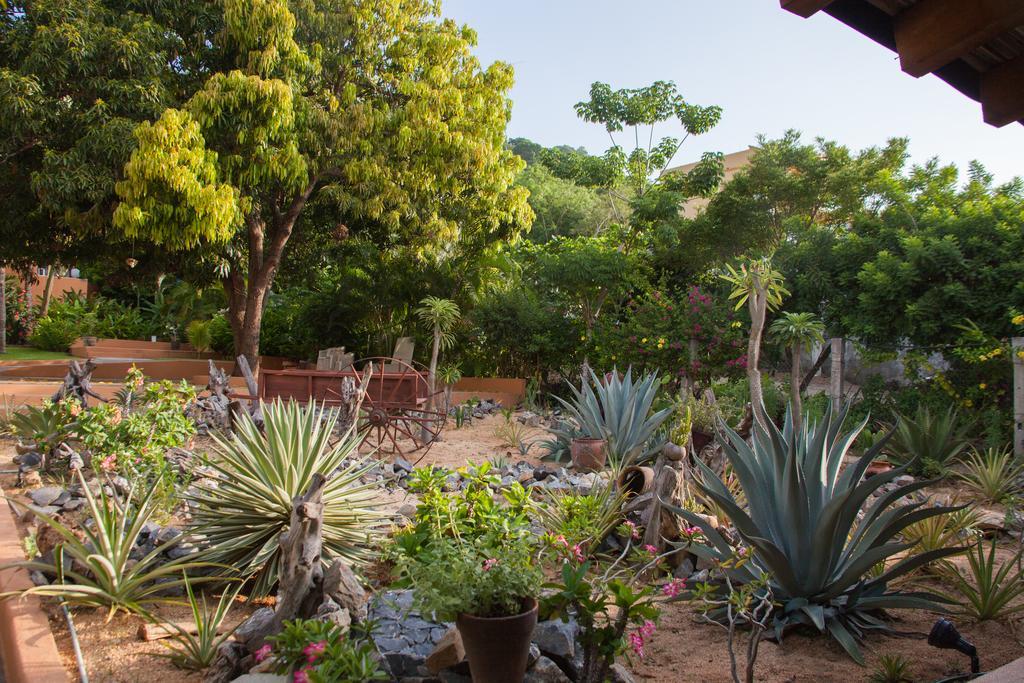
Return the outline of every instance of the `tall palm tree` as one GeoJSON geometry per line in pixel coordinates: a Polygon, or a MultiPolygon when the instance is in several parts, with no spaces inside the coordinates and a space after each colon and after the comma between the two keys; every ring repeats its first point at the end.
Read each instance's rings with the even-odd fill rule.
{"type": "Polygon", "coordinates": [[[429,296],[420,301],[420,305],[415,311],[418,318],[431,327],[433,339],[431,357],[428,374],[428,384],[430,396],[430,404],[427,409],[433,409],[437,369],[440,352],[449,348],[454,345],[455,339],[453,331],[460,318],[461,313],[458,305],[452,300],[429,296]]]}
{"type": "Polygon", "coordinates": [[[791,397],[794,425],[796,429],[800,429],[802,424],[802,402],[800,388],[802,378],[801,371],[801,359],[803,351],[811,348],[814,343],[824,343],[824,324],[811,313],[803,313],[783,312],[770,326],[769,333],[777,342],[788,347],[792,353],[791,397]]]}

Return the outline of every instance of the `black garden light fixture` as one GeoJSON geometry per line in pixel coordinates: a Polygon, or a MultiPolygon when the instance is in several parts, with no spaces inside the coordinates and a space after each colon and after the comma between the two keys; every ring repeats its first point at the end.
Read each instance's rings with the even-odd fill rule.
{"type": "MultiPolygon", "coordinates": [[[[980,662],[976,647],[971,643],[962,637],[955,625],[950,621],[944,618],[940,618],[935,622],[927,639],[928,644],[939,649],[955,649],[971,658],[971,670],[972,676],[980,673],[980,662]]],[[[967,677],[957,677],[957,680],[967,680],[967,677]]]]}

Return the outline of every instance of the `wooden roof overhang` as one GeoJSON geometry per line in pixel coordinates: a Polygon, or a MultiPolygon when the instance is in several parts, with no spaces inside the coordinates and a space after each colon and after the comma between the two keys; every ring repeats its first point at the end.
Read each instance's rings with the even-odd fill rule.
{"type": "Polygon", "coordinates": [[[984,121],[996,127],[1016,121],[1024,123],[1024,0],[779,0],[782,8],[805,18],[822,11],[897,53],[904,72],[916,77],[933,74],[969,97],[981,103],[984,121]]]}

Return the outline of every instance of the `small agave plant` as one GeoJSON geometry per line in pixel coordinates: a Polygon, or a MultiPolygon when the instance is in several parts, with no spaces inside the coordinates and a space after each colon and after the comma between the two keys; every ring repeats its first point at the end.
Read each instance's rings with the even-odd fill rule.
{"type": "Polygon", "coordinates": [[[659,385],[657,375],[653,373],[646,374],[638,380],[634,380],[631,367],[621,379],[614,369],[606,380],[600,379],[592,369],[580,388],[570,385],[573,395],[571,403],[555,396],[575,424],[553,430],[556,440],[546,444],[550,452],[567,451],[568,443],[577,436],[607,439],[610,461],[617,466],[625,466],[650,459],[664,444],[664,434],[659,434],[659,429],[673,411],[671,407],[652,413],[652,407],[659,385]]]}
{"type": "Polygon", "coordinates": [[[869,631],[887,631],[883,610],[891,608],[941,609],[949,601],[932,593],[892,590],[891,581],[935,560],[961,552],[962,548],[943,548],[904,557],[879,573],[871,570],[882,561],[910,548],[912,544],[898,540],[899,533],[915,522],[960,509],[925,506],[923,502],[897,506],[900,499],[935,482],[918,480],[879,495],[870,505],[864,505],[875,492],[905,473],[913,463],[865,478],[867,467],[885,446],[885,440],[876,443],[852,464],[842,469],[843,458],[867,421],[851,432],[841,432],[847,410],[834,417],[830,408],[821,421],[794,431],[792,415],[788,411],[782,430],[772,423],[755,429],[751,445],[724,424],[723,448],[747,500],[742,506],[711,469],[698,460],[701,491],[721,508],[741,538],[752,550],[750,561],[737,566],[726,561],[736,552],[719,532],[700,516],[679,507],[673,510],[705,533],[707,545],[690,545],[689,550],[714,562],[725,562],[733,582],[750,582],[767,572],[777,605],[771,622],[778,640],[788,627],[809,626],[836,639],[856,662],[864,664],[858,644],[869,631]]]}

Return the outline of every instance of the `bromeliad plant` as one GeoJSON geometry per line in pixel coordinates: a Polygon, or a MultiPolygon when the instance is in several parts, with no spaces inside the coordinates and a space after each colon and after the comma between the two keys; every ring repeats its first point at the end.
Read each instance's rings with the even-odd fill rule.
{"type": "Polygon", "coordinates": [[[951,406],[945,413],[935,414],[925,406],[920,406],[913,416],[901,415],[890,443],[886,450],[894,464],[904,465],[909,472],[932,477],[943,476],[947,473],[947,467],[968,445],[966,434],[967,428],[958,418],[958,414],[951,406]]]}
{"type": "Polygon", "coordinates": [[[569,442],[579,435],[607,440],[609,460],[615,466],[626,466],[646,461],[653,457],[664,443],[664,436],[658,430],[674,410],[670,407],[651,413],[659,385],[656,373],[648,373],[635,382],[630,367],[621,379],[615,369],[602,381],[591,368],[589,378],[584,381],[580,388],[570,385],[573,396],[571,402],[555,397],[560,402],[576,425],[552,430],[557,442],[548,446],[551,453],[567,451],[569,442]]]}
{"type": "Polygon", "coordinates": [[[974,449],[964,460],[965,471],[957,476],[987,501],[1002,503],[1012,498],[1014,494],[1020,490],[1020,480],[1024,472],[1024,464],[1017,462],[1012,450],[1005,448],[989,448],[983,451],[974,449]]]}
{"type": "MultiPolygon", "coordinates": [[[[47,524],[59,534],[61,541],[54,554],[54,565],[37,559],[12,565],[56,575],[55,583],[30,588],[23,591],[1,594],[0,599],[17,595],[37,595],[59,598],[72,605],[106,608],[108,622],[119,610],[148,615],[147,605],[173,601],[166,595],[185,584],[184,571],[212,567],[211,563],[187,557],[167,562],[161,555],[185,536],[180,536],[150,552],[138,560],[131,558],[137,539],[156,511],[155,490],[150,487],[140,499],[135,499],[134,488],[129,491],[124,502],[119,502],[100,489],[98,496],[89,489],[80,470],[75,470],[93,521],[93,525],[82,525],[79,532],[66,526],[54,517],[36,508],[26,506],[41,524],[47,524]]],[[[193,583],[209,581],[210,577],[192,579],[193,583]]]]}
{"type": "MultiPolygon", "coordinates": [[[[748,500],[743,507],[711,469],[699,461],[701,491],[723,510],[745,544],[753,548],[751,561],[739,567],[725,569],[734,583],[753,582],[767,572],[776,606],[771,621],[779,639],[789,626],[806,625],[831,634],[857,663],[863,663],[858,643],[868,632],[888,629],[879,617],[881,610],[892,608],[938,609],[944,599],[931,593],[891,590],[890,582],[930,562],[960,552],[959,548],[943,548],[904,557],[880,573],[869,574],[874,566],[912,546],[895,539],[903,529],[915,522],[952,511],[945,507],[924,507],[924,503],[895,506],[901,498],[934,482],[916,481],[882,493],[857,517],[871,495],[907,471],[909,464],[865,479],[864,474],[885,443],[877,444],[843,470],[842,460],[865,423],[848,433],[841,432],[847,410],[834,417],[830,407],[821,421],[794,432],[792,415],[787,414],[782,431],[769,420],[766,427],[755,427],[752,446],[726,426],[723,448],[748,500]]],[[[709,545],[689,545],[689,550],[714,562],[726,562],[735,552],[724,536],[701,517],[682,508],[672,509],[704,532],[709,545]]]]}
{"type": "Polygon", "coordinates": [[[31,443],[42,458],[40,465],[43,471],[49,471],[55,453],[59,445],[69,438],[76,426],[76,420],[82,409],[77,400],[69,398],[58,402],[46,401],[42,407],[29,406],[24,412],[14,413],[11,419],[11,428],[14,435],[31,443]]]}
{"type": "Polygon", "coordinates": [[[359,480],[370,469],[363,459],[349,462],[360,442],[353,426],[332,446],[332,433],[338,414],[311,403],[306,406],[280,400],[263,405],[264,427],[263,431],[244,413],[230,438],[214,434],[215,448],[206,463],[220,474],[216,486],[201,486],[188,498],[194,506],[194,529],[210,541],[210,560],[237,568],[244,577],[253,577],[255,594],[267,595],[276,584],[279,552],[278,536],[289,524],[293,500],[307,490],[315,473],[330,477],[323,494],[323,548],[325,562],[336,556],[356,565],[365,561],[384,520],[373,504],[375,496],[373,485],[359,480]]]}

